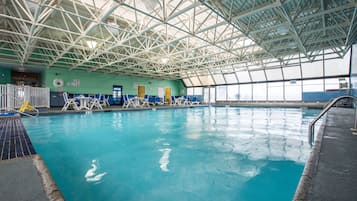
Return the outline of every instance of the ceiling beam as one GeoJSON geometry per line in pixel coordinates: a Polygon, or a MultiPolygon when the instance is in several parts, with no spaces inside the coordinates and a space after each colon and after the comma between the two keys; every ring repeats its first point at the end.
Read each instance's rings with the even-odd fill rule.
{"type": "Polygon", "coordinates": [[[69,46],[60,54],[53,60],[49,63],[47,67],[49,67],[56,63],[56,62],[72,49],[75,45],[89,34],[98,24],[103,22],[120,6],[122,1],[112,1],[109,5],[108,3],[104,9],[103,7],[103,10],[98,13],[100,13],[98,17],[95,19],[96,23],[90,23],[88,27],[74,40],[70,46],[69,46]]]}
{"type": "Polygon", "coordinates": [[[293,22],[292,21],[291,17],[288,14],[283,4],[282,3],[280,7],[282,12],[282,13],[285,19],[286,19],[290,26],[290,28],[293,33],[294,38],[303,54],[306,56],[309,61],[311,61],[307,53],[307,51],[301,39],[293,22]]]}
{"type": "Polygon", "coordinates": [[[236,15],[237,16],[231,16],[229,19],[229,20],[234,22],[235,21],[242,18],[253,15],[257,13],[262,12],[266,10],[282,6],[279,0],[276,0],[276,1],[272,3],[268,2],[264,4],[260,5],[256,7],[253,7],[236,15]]]}
{"type": "MultiPolygon", "coordinates": [[[[28,38],[25,44],[23,55],[21,59],[21,63],[22,65],[28,60],[32,53],[34,49],[33,47],[35,43],[36,45],[37,40],[32,37],[37,34],[38,34],[42,31],[44,27],[40,26],[39,28],[38,23],[44,23],[53,12],[55,10],[49,8],[43,9],[44,4],[47,0],[40,0],[40,2],[38,2],[38,7],[35,12],[34,16],[30,30],[28,34],[28,38]]],[[[49,4],[49,5],[56,4],[53,6],[58,6],[57,0],[52,0],[49,4]]]]}

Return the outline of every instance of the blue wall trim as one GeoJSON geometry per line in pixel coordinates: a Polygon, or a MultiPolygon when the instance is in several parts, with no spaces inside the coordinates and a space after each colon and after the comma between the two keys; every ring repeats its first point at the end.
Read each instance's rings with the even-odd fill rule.
{"type": "Polygon", "coordinates": [[[305,102],[326,102],[339,96],[345,95],[349,95],[350,94],[350,90],[332,90],[334,91],[318,92],[303,92],[302,95],[302,101],[305,102]]]}

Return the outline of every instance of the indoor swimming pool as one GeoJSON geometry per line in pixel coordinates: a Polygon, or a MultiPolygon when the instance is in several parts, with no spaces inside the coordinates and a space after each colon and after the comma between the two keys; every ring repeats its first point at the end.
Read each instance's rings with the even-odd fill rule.
{"type": "Polygon", "coordinates": [[[197,108],[110,112],[102,112],[87,114],[67,114],[21,119],[37,152],[41,155],[67,201],[119,201],[180,201],[184,200],[197,201],[286,201],[292,199],[305,163],[309,156],[310,147],[307,141],[308,124],[321,110],[296,108],[208,107],[197,108]]]}

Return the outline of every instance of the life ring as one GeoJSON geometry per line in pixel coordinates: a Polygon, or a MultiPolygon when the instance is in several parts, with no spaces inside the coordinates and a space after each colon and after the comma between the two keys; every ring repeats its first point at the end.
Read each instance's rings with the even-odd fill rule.
{"type": "Polygon", "coordinates": [[[53,86],[57,88],[59,87],[63,87],[64,83],[65,82],[61,79],[57,79],[59,78],[53,80],[53,86]]]}

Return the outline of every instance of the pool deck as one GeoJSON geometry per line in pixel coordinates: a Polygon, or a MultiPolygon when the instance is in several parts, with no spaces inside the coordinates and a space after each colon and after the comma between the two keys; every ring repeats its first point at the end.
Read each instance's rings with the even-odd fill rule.
{"type": "Polygon", "coordinates": [[[357,159],[356,155],[357,151],[357,135],[352,135],[350,128],[354,127],[355,109],[339,108],[332,108],[328,113],[325,121],[321,127],[319,132],[316,137],[315,143],[309,159],[306,165],[293,201],[348,201],[357,200],[357,159]]]}
{"type": "Polygon", "coordinates": [[[0,160],[0,196],[1,200],[12,201],[63,201],[64,199],[53,180],[48,171],[43,161],[39,155],[33,155],[30,157],[24,157],[15,159],[7,160],[0,160]]]}
{"type": "Polygon", "coordinates": [[[0,187],[0,200],[13,201],[56,201],[64,200],[62,195],[58,189],[48,170],[46,165],[39,155],[37,155],[28,136],[19,116],[19,115],[11,117],[0,117],[0,187]]]}

